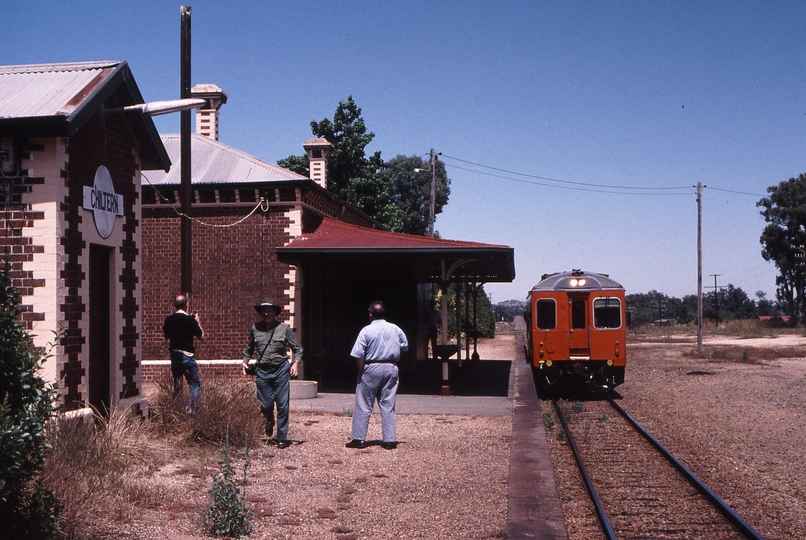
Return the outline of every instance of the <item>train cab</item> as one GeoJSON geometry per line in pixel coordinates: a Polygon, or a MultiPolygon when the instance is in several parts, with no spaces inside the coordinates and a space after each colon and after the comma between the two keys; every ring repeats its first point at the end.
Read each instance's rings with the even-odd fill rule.
{"type": "Polygon", "coordinates": [[[626,363],[626,321],[625,290],[621,285],[604,274],[573,270],[569,272],[546,275],[529,292],[529,309],[525,315],[529,329],[525,355],[535,371],[535,380],[540,388],[549,389],[567,385],[588,385],[591,390],[610,390],[623,383],[626,363]]]}

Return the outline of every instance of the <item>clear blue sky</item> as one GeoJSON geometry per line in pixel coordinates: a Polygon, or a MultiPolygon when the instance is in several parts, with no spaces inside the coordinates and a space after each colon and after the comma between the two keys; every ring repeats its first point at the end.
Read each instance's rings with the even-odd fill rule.
{"type": "MultiPolygon", "coordinates": [[[[805,172],[806,84],[805,2],[679,1],[569,2],[565,1],[229,2],[189,1],[192,11],[192,84],[215,83],[230,95],[221,112],[220,141],[271,162],[302,152],[301,143],[311,137],[309,121],[331,118],[338,103],[352,94],[375,138],[367,151],[381,150],[383,158],[441,152],[452,182],[449,205],[435,222],[441,237],[510,245],[515,248],[516,282],[485,286],[494,301],[522,299],[542,274],[579,268],[609,274],[633,293],[657,290],[676,297],[696,293],[697,182],[703,183],[703,286],[732,283],[753,297],[758,289],[774,298],[776,269],[761,257],[759,239],[764,222],[755,205],[769,187],[805,172]]],[[[129,62],[145,101],[179,98],[180,3],[161,1],[88,1],[58,2],[30,0],[4,5],[0,64],[15,64],[124,59],[129,62]]],[[[161,133],[179,132],[179,114],[156,119],[161,133]]]]}

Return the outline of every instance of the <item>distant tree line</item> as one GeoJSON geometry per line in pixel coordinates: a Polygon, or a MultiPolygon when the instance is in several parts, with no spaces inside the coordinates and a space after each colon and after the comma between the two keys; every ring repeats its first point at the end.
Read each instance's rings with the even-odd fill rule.
{"type": "MultiPolygon", "coordinates": [[[[691,324],[697,321],[697,295],[686,295],[681,299],[653,290],[647,293],[628,294],[626,297],[628,310],[630,314],[630,324],[634,326],[646,324],[661,323],[691,324]]],[[[757,300],[753,302],[741,288],[730,284],[717,290],[703,294],[703,320],[722,321],[745,319],[754,319],[760,316],[779,316],[783,314],[778,302],[768,300],[764,291],[756,291],[757,300]]]]}

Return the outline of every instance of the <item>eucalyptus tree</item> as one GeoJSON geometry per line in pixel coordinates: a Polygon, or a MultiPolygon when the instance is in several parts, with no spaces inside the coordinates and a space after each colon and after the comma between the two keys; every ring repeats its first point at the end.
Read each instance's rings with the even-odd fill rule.
{"type": "Polygon", "coordinates": [[[773,262],[780,273],[776,278],[777,297],[786,313],[793,316],[797,327],[803,325],[804,297],[804,260],[806,240],[806,172],[796,177],[767,188],[768,196],[758,201],[757,206],[763,208],[761,214],[767,223],[761,234],[762,254],[765,260],[773,262]]]}

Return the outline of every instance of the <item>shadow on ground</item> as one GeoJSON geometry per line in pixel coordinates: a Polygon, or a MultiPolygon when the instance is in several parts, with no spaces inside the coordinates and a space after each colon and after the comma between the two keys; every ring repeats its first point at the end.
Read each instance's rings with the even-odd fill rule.
{"type": "MultiPolygon", "coordinates": [[[[464,361],[460,369],[455,361],[449,362],[449,380],[451,388],[451,395],[462,396],[487,396],[504,397],[508,396],[511,361],[501,361],[486,360],[473,362],[464,361]]],[[[439,395],[442,385],[442,362],[423,361],[417,363],[416,368],[401,369],[398,393],[402,394],[439,395]]],[[[344,393],[355,393],[356,376],[354,372],[351,378],[341,378],[329,377],[321,382],[318,388],[319,392],[344,393]]]]}

